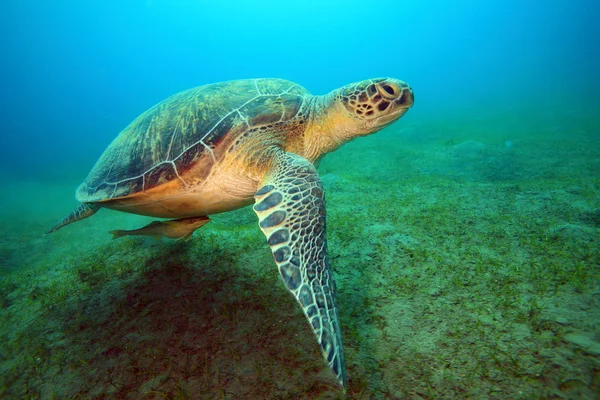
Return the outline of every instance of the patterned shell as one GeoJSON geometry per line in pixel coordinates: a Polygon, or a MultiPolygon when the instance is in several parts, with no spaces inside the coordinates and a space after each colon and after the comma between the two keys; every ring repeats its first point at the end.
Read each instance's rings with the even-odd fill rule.
{"type": "Polygon", "coordinates": [[[146,111],[128,125],[106,149],[76,193],[77,200],[81,202],[96,202],[125,197],[160,185],[177,178],[199,161],[211,157],[213,161],[208,163],[208,169],[219,161],[215,151],[225,139],[233,139],[228,135],[239,135],[253,128],[303,118],[303,102],[309,92],[295,83],[278,79],[256,79],[223,82],[194,88],[175,94],[146,111]]]}

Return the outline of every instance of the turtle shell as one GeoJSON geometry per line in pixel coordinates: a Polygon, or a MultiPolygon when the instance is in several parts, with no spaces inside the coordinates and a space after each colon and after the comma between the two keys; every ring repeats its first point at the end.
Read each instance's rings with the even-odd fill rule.
{"type": "Polygon", "coordinates": [[[292,82],[279,79],[255,79],[223,82],[202,86],[177,93],[154,106],[139,116],[124,129],[106,149],[76,193],[77,200],[81,202],[99,202],[124,197],[153,188],[176,179],[200,160],[210,157],[209,168],[219,161],[214,150],[223,142],[231,143],[231,135],[239,135],[254,127],[284,122],[301,117],[304,100],[309,93],[306,89],[292,82]]]}

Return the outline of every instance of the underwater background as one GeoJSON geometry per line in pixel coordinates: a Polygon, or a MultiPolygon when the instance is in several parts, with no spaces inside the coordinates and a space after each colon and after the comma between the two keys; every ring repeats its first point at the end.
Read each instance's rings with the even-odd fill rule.
{"type": "Polygon", "coordinates": [[[112,242],[108,230],[139,228],[153,219],[106,210],[46,237],[42,234],[77,205],[74,192],[108,144],[136,116],[173,93],[196,86],[232,79],[270,77],[289,79],[320,95],[352,82],[383,75],[403,79],[415,90],[415,105],[402,119],[377,134],[355,140],[325,158],[318,168],[327,194],[329,254],[338,289],[337,297],[349,378],[347,399],[600,399],[600,22],[600,3],[591,0],[385,1],[203,1],[133,0],[85,1],[7,0],[0,3],[0,131],[1,222],[0,253],[0,398],[171,398],[339,398],[343,395],[323,361],[306,320],[280,280],[272,256],[250,208],[217,215],[188,242],[129,237],[112,242]]]}

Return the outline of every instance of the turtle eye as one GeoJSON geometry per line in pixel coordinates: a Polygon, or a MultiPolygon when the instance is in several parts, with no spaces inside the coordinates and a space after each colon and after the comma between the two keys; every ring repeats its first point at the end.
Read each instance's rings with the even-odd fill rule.
{"type": "Polygon", "coordinates": [[[381,96],[388,100],[394,100],[400,95],[402,91],[399,87],[394,84],[388,82],[384,82],[384,83],[379,84],[379,92],[381,96]]]}
{"type": "Polygon", "coordinates": [[[395,93],[394,88],[389,85],[385,84],[381,86],[387,93],[391,95],[395,95],[395,93]]]}

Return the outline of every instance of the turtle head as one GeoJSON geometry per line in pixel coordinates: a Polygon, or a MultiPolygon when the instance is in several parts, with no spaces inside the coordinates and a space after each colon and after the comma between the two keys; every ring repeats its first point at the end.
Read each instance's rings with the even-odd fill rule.
{"type": "Polygon", "coordinates": [[[319,159],[325,154],[338,148],[345,143],[357,137],[364,136],[378,131],[391,124],[404,115],[413,104],[414,100],[412,89],[405,82],[392,78],[376,78],[350,84],[322,96],[316,96],[315,107],[315,115],[321,116],[316,118],[305,136],[306,142],[306,155],[311,159],[319,159]]]}
{"type": "Polygon", "coordinates": [[[414,100],[412,89],[405,82],[391,78],[377,78],[350,84],[339,89],[336,97],[338,102],[341,103],[350,120],[354,122],[346,126],[347,132],[340,132],[343,136],[348,135],[348,139],[373,133],[391,124],[404,115],[413,104],[414,100]]]}

